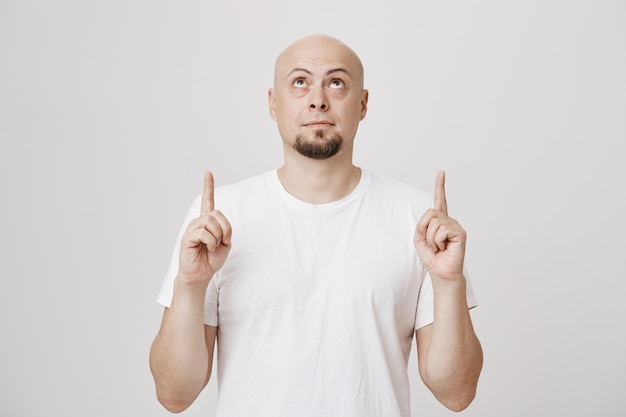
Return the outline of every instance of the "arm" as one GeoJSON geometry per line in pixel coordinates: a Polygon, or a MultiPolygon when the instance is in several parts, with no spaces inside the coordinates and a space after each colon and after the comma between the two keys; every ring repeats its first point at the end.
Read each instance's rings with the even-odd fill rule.
{"type": "Polygon", "coordinates": [[[191,221],[182,238],[179,268],[178,274],[174,282],[174,291],[171,306],[165,309],[160,329],[152,345],[150,353],[150,365],[154,380],[158,399],[171,412],[180,412],[187,408],[195,399],[208,382],[210,377],[217,328],[204,325],[204,306],[208,285],[215,273],[224,263],[230,250],[231,229],[228,220],[218,211],[214,210],[214,186],[212,174],[206,173],[200,217],[191,221]]]}
{"type": "Polygon", "coordinates": [[[432,280],[434,301],[434,323],[416,331],[419,371],[424,382],[439,401],[451,410],[461,411],[471,403],[475,395],[483,359],[480,344],[474,332],[466,300],[466,281],[463,273],[466,233],[458,223],[448,216],[444,189],[445,177],[443,171],[436,179],[434,209],[428,210],[419,221],[416,229],[415,246],[422,263],[429,272],[432,280]]]}
{"type": "Polygon", "coordinates": [[[448,408],[455,411],[461,411],[471,403],[475,395],[483,359],[481,346],[474,332],[467,305],[465,290],[465,279],[447,289],[435,289],[435,322],[416,331],[419,370],[421,378],[438,400],[448,408]]]}
{"type": "Polygon", "coordinates": [[[198,309],[193,303],[177,303],[173,301],[172,308],[165,308],[160,329],[152,345],[150,353],[150,365],[155,383],[157,397],[160,403],[171,412],[181,412],[190,406],[208,382],[211,374],[213,357],[217,328],[203,324],[203,314],[198,315],[193,311],[198,309]],[[177,309],[178,304],[183,307],[177,309]]]}

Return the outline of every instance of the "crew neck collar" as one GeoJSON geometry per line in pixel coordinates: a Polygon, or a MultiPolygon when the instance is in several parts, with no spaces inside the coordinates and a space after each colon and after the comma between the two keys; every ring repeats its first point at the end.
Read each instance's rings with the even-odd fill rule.
{"type": "Polygon", "coordinates": [[[323,211],[332,210],[344,207],[350,204],[361,196],[369,183],[372,175],[367,171],[361,168],[361,175],[359,181],[354,189],[347,195],[339,200],[327,203],[319,204],[308,203],[297,198],[288,192],[287,191],[282,184],[278,176],[278,170],[270,171],[270,178],[273,185],[281,197],[289,204],[306,210],[317,211],[323,211]]]}

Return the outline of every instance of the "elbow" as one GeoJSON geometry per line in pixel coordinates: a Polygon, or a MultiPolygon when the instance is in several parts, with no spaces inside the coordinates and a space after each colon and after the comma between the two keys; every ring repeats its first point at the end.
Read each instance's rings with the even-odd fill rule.
{"type": "Polygon", "coordinates": [[[164,394],[157,391],[157,399],[162,406],[170,412],[178,414],[186,410],[190,406],[193,401],[189,401],[183,398],[164,394]]]}
{"type": "Polygon", "coordinates": [[[473,390],[465,393],[460,393],[450,397],[446,398],[439,398],[439,400],[445,407],[454,412],[460,412],[466,409],[473,401],[475,397],[476,392],[477,391],[473,390]]]}
{"type": "Polygon", "coordinates": [[[464,377],[459,377],[452,379],[439,379],[436,384],[431,381],[426,384],[439,402],[448,409],[454,412],[460,412],[466,409],[475,399],[477,392],[480,367],[478,367],[475,373],[466,374],[464,377]]]}
{"type": "Polygon", "coordinates": [[[184,411],[192,405],[206,384],[201,386],[193,385],[191,387],[187,385],[181,384],[162,383],[156,382],[156,396],[159,403],[171,413],[180,413],[184,411]]]}
{"type": "Polygon", "coordinates": [[[179,382],[174,382],[172,377],[163,379],[164,378],[159,379],[155,377],[156,398],[161,405],[171,413],[180,413],[184,411],[192,405],[208,381],[208,377],[204,385],[192,384],[187,384],[179,382]]]}
{"type": "Polygon", "coordinates": [[[156,398],[161,405],[171,413],[181,413],[191,406],[204,387],[208,382],[208,375],[204,381],[192,378],[190,379],[159,368],[151,356],[150,366],[153,376],[156,398]]]}
{"type": "Polygon", "coordinates": [[[468,366],[466,366],[462,372],[452,379],[447,378],[443,380],[440,379],[438,384],[439,390],[432,390],[437,393],[436,397],[445,407],[454,412],[460,412],[466,409],[475,399],[478,387],[479,378],[481,373],[483,362],[482,350],[478,344],[478,352],[468,366]]]}

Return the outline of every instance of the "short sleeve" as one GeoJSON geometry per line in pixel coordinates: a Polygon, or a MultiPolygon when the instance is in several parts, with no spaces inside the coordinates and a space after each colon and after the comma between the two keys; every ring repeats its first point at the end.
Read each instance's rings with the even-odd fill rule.
{"type": "MultiPolygon", "coordinates": [[[[414,330],[417,330],[434,322],[434,299],[431,276],[424,269],[424,278],[420,287],[415,319],[414,330]]],[[[476,298],[473,291],[473,287],[467,270],[464,264],[464,275],[466,278],[466,296],[468,307],[470,310],[478,305],[476,298]]]]}
{"type": "Polygon", "coordinates": [[[169,308],[171,304],[173,296],[173,286],[175,278],[178,272],[179,262],[179,257],[181,246],[182,237],[191,221],[199,216],[200,210],[201,196],[198,196],[193,202],[186,215],[178,234],[173,252],[170,261],[161,289],[157,298],[157,302],[162,305],[169,308]]]}
{"type": "Polygon", "coordinates": [[[219,323],[218,316],[219,288],[217,284],[219,281],[219,271],[213,278],[209,284],[205,301],[204,317],[204,321],[206,325],[214,326],[217,327],[219,323]]]}
{"type": "MultiPolygon", "coordinates": [[[[201,196],[198,196],[194,201],[188,211],[178,234],[176,242],[164,280],[157,298],[157,302],[162,305],[169,308],[172,302],[174,287],[174,281],[178,272],[179,264],[179,257],[181,246],[182,237],[191,221],[199,216],[201,204],[201,196]]],[[[216,276],[211,281],[207,290],[207,294],[205,304],[204,320],[207,325],[217,326],[217,296],[218,292],[216,282],[218,277],[216,276]]]]}

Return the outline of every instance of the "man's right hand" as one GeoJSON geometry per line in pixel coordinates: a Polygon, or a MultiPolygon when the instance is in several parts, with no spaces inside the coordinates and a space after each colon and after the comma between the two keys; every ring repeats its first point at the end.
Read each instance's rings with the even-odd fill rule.
{"type": "Polygon", "coordinates": [[[224,263],[230,250],[232,232],[230,223],[220,211],[214,209],[214,181],[212,173],[208,171],[205,174],[200,216],[190,222],[182,238],[179,265],[178,279],[187,284],[207,284],[224,263]]]}

